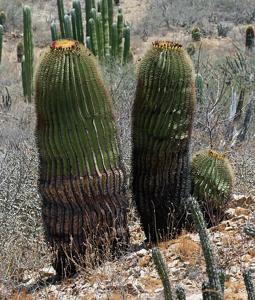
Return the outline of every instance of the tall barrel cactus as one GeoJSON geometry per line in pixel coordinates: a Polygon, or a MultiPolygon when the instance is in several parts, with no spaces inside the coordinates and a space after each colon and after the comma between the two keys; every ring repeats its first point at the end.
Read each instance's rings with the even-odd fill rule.
{"type": "Polygon", "coordinates": [[[195,103],[195,76],[191,61],[187,53],[181,45],[170,42],[156,41],[143,58],[139,68],[136,94],[132,114],[132,139],[133,143],[132,156],[133,180],[132,186],[134,199],[136,203],[147,239],[156,242],[160,239],[172,237],[183,227],[185,220],[185,211],[182,205],[183,199],[187,197],[190,191],[189,160],[189,148],[195,103]]]}
{"type": "Polygon", "coordinates": [[[247,27],[246,32],[246,38],[245,45],[247,50],[249,51],[253,51],[254,49],[255,43],[254,45],[254,40],[255,36],[253,26],[251,26],[251,25],[247,27]]]}
{"type": "Polygon", "coordinates": [[[37,72],[36,79],[36,101],[37,123],[36,132],[40,163],[40,171],[39,188],[43,202],[43,218],[47,240],[56,249],[57,255],[55,266],[58,274],[71,274],[76,270],[72,261],[79,261],[79,255],[87,254],[90,248],[102,255],[109,250],[113,254],[126,247],[129,237],[126,217],[125,178],[121,161],[110,97],[99,74],[95,60],[90,51],[76,41],[68,40],[59,40],[52,43],[50,48],[46,50],[37,72]]]}
{"type": "Polygon", "coordinates": [[[195,153],[192,159],[192,193],[198,200],[200,204],[206,220],[209,226],[215,225],[221,221],[224,214],[224,210],[230,198],[234,181],[234,173],[231,165],[228,159],[223,155],[213,150],[207,149],[195,153]]]}

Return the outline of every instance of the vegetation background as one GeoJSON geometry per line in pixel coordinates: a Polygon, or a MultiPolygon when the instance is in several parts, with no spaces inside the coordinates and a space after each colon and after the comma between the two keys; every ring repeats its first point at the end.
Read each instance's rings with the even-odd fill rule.
{"type": "MultiPolygon", "coordinates": [[[[255,24],[255,3],[251,0],[236,1],[232,0],[121,0],[120,4],[132,31],[131,44],[134,59],[132,63],[124,67],[109,65],[103,67],[104,77],[113,97],[125,164],[130,175],[130,115],[136,82],[136,67],[144,53],[155,39],[173,40],[186,46],[193,43],[196,52],[191,56],[196,70],[203,78],[203,99],[198,102],[193,132],[192,152],[202,148],[209,147],[225,152],[230,158],[235,168],[236,181],[233,199],[229,208],[229,220],[224,221],[217,227],[211,229],[211,234],[220,263],[227,270],[226,299],[245,299],[243,282],[241,275],[243,268],[247,266],[255,269],[255,250],[253,240],[243,233],[243,226],[248,222],[253,222],[253,210],[255,206],[255,122],[254,113],[255,101],[254,97],[255,53],[247,53],[245,46],[245,32],[248,24],[255,24]],[[201,42],[192,42],[191,29],[197,25],[202,31],[201,42]],[[244,91],[244,104],[236,121],[237,105],[241,91],[244,91]],[[234,69],[229,62],[234,62],[234,69]]],[[[18,42],[22,40],[22,4],[28,4],[32,8],[35,61],[37,63],[44,47],[50,44],[50,25],[53,20],[57,20],[56,0],[32,1],[10,0],[0,0],[0,9],[7,13],[7,21],[4,36],[2,61],[0,65],[0,235],[0,299],[160,299],[162,295],[162,286],[152,262],[150,251],[143,248],[143,234],[132,203],[130,205],[130,227],[132,235],[132,243],[129,253],[120,262],[109,262],[93,270],[82,271],[78,277],[58,285],[47,285],[44,280],[52,271],[49,267],[51,261],[50,254],[44,241],[40,210],[40,198],[37,191],[38,159],[34,133],[35,120],[34,105],[25,103],[22,93],[21,72],[21,65],[17,63],[16,50],[18,42]]],[[[174,282],[181,282],[189,292],[189,299],[200,299],[201,282],[205,276],[204,264],[197,235],[184,233],[180,238],[160,246],[166,258],[170,271],[170,279],[174,282]]],[[[72,1],[65,1],[66,9],[71,8],[72,1]]]]}

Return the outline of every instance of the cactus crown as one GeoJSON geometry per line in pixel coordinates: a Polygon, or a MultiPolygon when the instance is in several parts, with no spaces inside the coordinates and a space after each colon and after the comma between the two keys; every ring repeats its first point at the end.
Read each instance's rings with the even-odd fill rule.
{"type": "Polygon", "coordinates": [[[225,158],[226,160],[225,155],[210,149],[209,151],[208,149],[208,155],[213,158],[220,160],[225,160],[225,158]]]}
{"type": "Polygon", "coordinates": [[[61,40],[57,40],[52,42],[50,48],[54,50],[66,50],[64,51],[73,50],[80,50],[80,47],[78,41],[71,40],[67,39],[63,39],[61,40]]]}
{"type": "Polygon", "coordinates": [[[182,48],[182,45],[171,41],[155,41],[153,42],[152,43],[153,47],[157,49],[168,50],[177,50],[182,48]]]}

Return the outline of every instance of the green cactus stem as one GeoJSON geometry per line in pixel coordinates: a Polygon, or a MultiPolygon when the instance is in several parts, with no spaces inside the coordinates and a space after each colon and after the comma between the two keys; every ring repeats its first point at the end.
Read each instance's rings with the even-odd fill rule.
{"type": "Polygon", "coordinates": [[[112,26],[112,41],[111,54],[114,59],[118,58],[117,57],[118,51],[118,32],[117,23],[113,23],[112,26]]]}
{"type": "Polygon", "coordinates": [[[206,265],[206,269],[209,281],[205,286],[206,293],[208,293],[212,296],[214,300],[223,300],[223,295],[221,281],[220,272],[214,257],[213,250],[210,242],[209,235],[208,231],[206,227],[205,221],[198,202],[194,197],[190,197],[187,201],[186,206],[190,210],[196,229],[198,232],[205,260],[206,265]]]}
{"type": "Polygon", "coordinates": [[[84,34],[82,18],[82,14],[81,5],[79,0],[74,0],[73,3],[73,9],[75,9],[76,19],[76,23],[77,39],[80,43],[84,44],[84,34]]]}
{"type": "Polygon", "coordinates": [[[33,101],[32,100],[33,78],[33,44],[32,27],[31,10],[29,6],[24,6],[23,9],[23,23],[24,31],[23,35],[24,43],[24,58],[25,56],[24,69],[25,73],[26,81],[25,83],[26,87],[24,95],[26,96],[26,100],[29,102],[33,101]]]}
{"type": "Polygon", "coordinates": [[[99,11],[97,14],[96,21],[96,31],[98,47],[98,52],[99,60],[103,61],[104,57],[104,39],[103,26],[102,15],[99,11]]]}
{"type": "Polygon", "coordinates": [[[139,67],[136,94],[132,112],[132,142],[133,194],[147,239],[156,242],[160,239],[168,239],[178,234],[185,224],[185,212],[182,205],[185,198],[189,195],[190,189],[189,160],[189,148],[195,104],[195,83],[194,70],[189,56],[181,45],[167,41],[155,41],[152,48],[148,50],[139,67]]]}
{"type": "Polygon", "coordinates": [[[54,41],[58,39],[57,27],[55,22],[53,21],[51,24],[51,28],[50,26],[51,32],[51,40],[54,41]]]}
{"type": "Polygon", "coordinates": [[[87,38],[86,36],[86,47],[91,51],[92,51],[92,47],[91,38],[89,35],[87,38]]]}
{"type": "Polygon", "coordinates": [[[36,105],[37,121],[36,132],[40,163],[39,182],[39,188],[42,198],[42,206],[44,226],[47,239],[51,246],[56,249],[57,257],[55,264],[57,274],[61,275],[65,274],[69,275],[75,272],[75,265],[72,261],[80,263],[79,255],[87,255],[92,248],[95,256],[97,251],[101,260],[107,251],[113,255],[118,254],[126,248],[129,237],[126,214],[127,205],[125,187],[125,175],[120,157],[117,135],[112,109],[111,98],[105,87],[97,67],[96,60],[90,51],[81,44],[73,40],[57,40],[45,51],[36,75],[36,105]]]}
{"type": "Polygon", "coordinates": [[[74,38],[73,37],[72,25],[71,18],[69,15],[65,15],[64,18],[65,34],[65,38],[70,39],[74,38]]]}
{"type": "Polygon", "coordinates": [[[91,50],[96,57],[98,54],[98,45],[97,41],[96,26],[95,20],[92,17],[89,21],[89,29],[91,41],[91,50]]]}
{"type": "Polygon", "coordinates": [[[255,38],[253,26],[252,27],[251,25],[247,27],[246,32],[246,39],[245,44],[246,48],[248,51],[252,51],[254,48],[254,36],[255,38]]]}
{"type": "Polygon", "coordinates": [[[74,8],[71,11],[71,15],[72,31],[72,36],[74,40],[78,40],[77,27],[77,23],[76,12],[74,8]]]}
{"type": "Polygon", "coordinates": [[[200,41],[201,39],[201,32],[199,28],[198,27],[194,27],[192,30],[191,34],[192,36],[192,40],[195,41],[200,41]]]}
{"type": "Polygon", "coordinates": [[[3,32],[4,30],[2,25],[0,25],[0,64],[2,60],[2,56],[3,42],[3,32]]]}
{"type": "Polygon", "coordinates": [[[22,60],[24,53],[24,46],[22,42],[19,42],[17,45],[17,62],[21,63],[22,61],[22,60]]]}
{"type": "Polygon", "coordinates": [[[57,0],[58,14],[60,27],[61,37],[64,38],[65,36],[65,31],[64,20],[65,12],[64,7],[63,0],[57,0]]]}
{"type": "Polygon", "coordinates": [[[96,21],[97,13],[97,12],[96,8],[92,8],[90,12],[90,18],[91,18],[95,19],[93,20],[96,21]]]}
{"type": "Polygon", "coordinates": [[[26,90],[27,88],[26,81],[27,83],[26,78],[25,62],[25,58],[23,55],[22,59],[21,66],[22,84],[23,92],[23,96],[26,97],[27,95],[27,90],[26,90]]]}
{"type": "Polygon", "coordinates": [[[89,20],[91,17],[90,13],[92,8],[92,0],[86,0],[85,3],[85,7],[86,23],[86,36],[90,36],[89,25],[89,20]]]}
{"type": "Polygon", "coordinates": [[[196,93],[198,102],[203,102],[204,86],[204,81],[202,75],[199,73],[197,73],[196,76],[195,84],[196,88],[196,93]]]}
{"type": "Polygon", "coordinates": [[[228,159],[222,154],[216,151],[209,149],[205,149],[194,154],[192,160],[192,194],[198,199],[206,221],[209,226],[213,226],[219,223],[223,219],[226,205],[229,202],[234,182],[234,173],[231,165],[228,159]]]}
{"type": "Polygon", "coordinates": [[[244,233],[251,237],[255,238],[255,229],[254,225],[248,224],[246,225],[245,225],[244,229],[244,233]]]}
{"type": "Polygon", "coordinates": [[[246,269],[245,271],[244,269],[243,276],[246,288],[248,299],[249,300],[255,300],[255,290],[251,275],[251,271],[248,269],[246,269]]]}
{"type": "Polygon", "coordinates": [[[118,58],[120,63],[122,63],[123,55],[123,33],[124,23],[123,16],[121,8],[119,8],[117,17],[117,21],[118,39],[118,58]]]}
{"type": "Polygon", "coordinates": [[[164,299],[167,300],[172,300],[174,299],[172,293],[170,282],[168,276],[169,275],[168,272],[166,264],[159,249],[155,248],[153,248],[152,251],[152,255],[153,261],[156,267],[158,273],[162,282],[164,289],[164,299]]]}
{"type": "Polygon", "coordinates": [[[127,25],[124,29],[124,34],[123,32],[124,38],[124,43],[123,60],[123,64],[125,64],[129,62],[130,58],[130,27],[128,26],[127,25]]]}
{"type": "Polygon", "coordinates": [[[109,32],[109,19],[108,4],[108,0],[102,0],[102,20],[103,24],[104,40],[104,49],[105,57],[109,56],[110,54],[110,49],[109,32]]]}
{"type": "Polygon", "coordinates": [[[112,0],[108,0],[108,16],[109,32],[109,43],[111,47],[112,44],[112,28],[114,11],[113,8],[113,2],[112,0]]]}

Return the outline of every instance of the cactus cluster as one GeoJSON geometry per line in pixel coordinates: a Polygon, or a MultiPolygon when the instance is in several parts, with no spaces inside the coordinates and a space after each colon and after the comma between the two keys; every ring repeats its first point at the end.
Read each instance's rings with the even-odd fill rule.
{"type": "Polygon", "coordinates": [[[31,10],[29,6],[24,6],[23,9],[23,27],[24,27],[23,31],[24,55],[22,63],[22,75],[23,93],[27,102],[31,102],[32,100],[33,84],[33,46],[32,25],[31,10]]]}
{"type": "Polygon", "coordinates": [[[192,193],[198,200],[202,208],[206,220],[209,226],[218,224],[223,218],[226,205],[230,199],[231,194],[234,181],[234,173],[231,165],[228,159],[222,154],[216,151],[209,149],[202,150],[194,154],[192,160],[192,193]]]}
{"type": "Polygon", "coordinates": [[[251,25],[247,27],[246,32],[245,46],[248,51],[253,51],[254,49],[255,44],[254,41],[255,36],[253,26],[252,27],[251,25]]]}
{"type": "Polygon", "coordinates": [[[106,89],[100,76],[95,59],[89,50],[75,40],[58,40],[53,42],[44,54],[36,75],[36,101],[37,123],[36,132],[40,163],[40,173],[39,188],[43,202],[43,217],[46,235],[49,242],[56,250],[58,255],[55,263],[55,267],[59,275],[64,273],[71,274],[76,270],[73,261],[79,261],[78,254],[83,255],[87,253],[89,247],[97,248],[101,256],[110,248],[113,254],[126,247],[129,239],[126,216],[125,179],[125,174],[120,158],[119,147],[112,109],[110,96],[106,89]]]}
{"type": "MultiPolygon", "coordinates": [[[[111,57],[120,64],[124,64],[130,61],[131,57],[130,48],[130,28],[124,21],[122,11],[119,7],[116,19],[115,21],[113,12],[114,12],[112,0],[87,0],[85,4],[86,20],[86,45],[100,61],[105,61],[111,57]]],[[[76,40],[84,44],[84,40],[83,19],[80,1],[76,0],[73,1],[73,8],[70,13],[65,14],[63,0],[57,0],[61,36],[57,35],[57,29],[55,21],[51,25],[51,32],[52,42],[60,38],[67,38],[76,40]]]]}
{"type": "Polygon", "coordinates": [[[200,41],[201,39],[201,33],[200,28],[196,27],[194,27],[191,32],[192,40],[195,41],[200,41]]]}
{"type": "Polygon", "coordinates": [[[187,53],[181,45],[175,43],[162,41],[154,43],[141,62],[138,73],[138,80],[132,114],[132,146],[133,194],[147,239],[153,242],[175,236],[185,223],[185,211],[182,204],[184,199],[188,196],[190,183],[189,172],[189,148],[195,103],[195,83],[194,72],[191,61],[187,53]]]}

